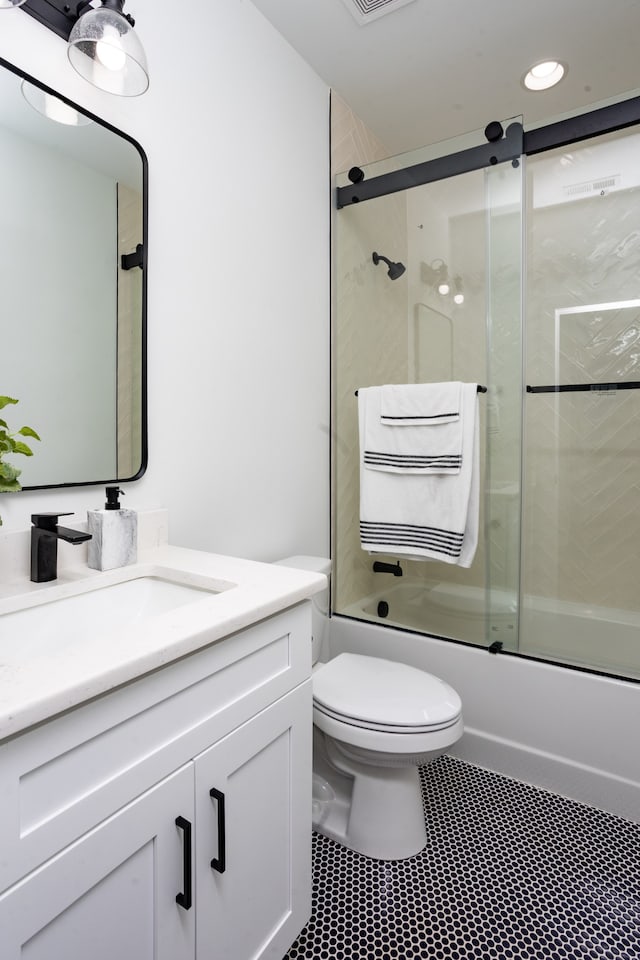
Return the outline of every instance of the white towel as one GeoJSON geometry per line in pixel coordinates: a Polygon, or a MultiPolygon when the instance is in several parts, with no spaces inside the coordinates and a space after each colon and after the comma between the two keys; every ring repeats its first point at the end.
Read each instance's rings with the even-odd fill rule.
{"type": "Polygon", "coordinates": [[[380,413],[367,418],[363,459],[366,466],[372,469],[397,473],[436,474],[460,474],[463,438],[463,422],[460,414],[462,386],[460,382],[428,384],[386,385],[375,389],[379,391],[380,413]]]}
{"type": "Polygon", "coordinates": [[[435,425],[459,421],[460,415],[461,389],[462,384],[456,380],[441,383],[386,385],[381,388],[381,422],[391,426],[400,426],[435,425]]]}
{"type": "MultiPolygon", "coordinates": [[[[362,548],[371,553],[383,553],[410,559],[435,559],[465,567],[471,566],[477,548],[479,501],[479,445],[477,384],[462,384],[461,396],[462,447],[460,472],[454,475],[425,474],[423,469],[403,473],[373,468],[365,464],[364,456],[370,428],[380,430],[381,390],[378,386],[359,389],[360,463],[360,532],[362,548]]],[[[421,427],[426,432],[439,428],[421,427]]]]}

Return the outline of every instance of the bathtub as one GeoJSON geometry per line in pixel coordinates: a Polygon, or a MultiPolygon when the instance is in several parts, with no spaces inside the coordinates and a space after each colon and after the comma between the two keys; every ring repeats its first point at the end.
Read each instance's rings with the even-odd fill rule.
{"type": "Polygon", "coordinates": [[[387,625],[485,645],[496,640],[513,643],[517,632],[517,621],[515,596],[505,590],[494,592],[492,596],[496,608],[491,625],[491,640],[487,636],[488,625],[485,618],[485,592],[482,588],[443,583],[436,581],[412,581],[407,579],[400,583],[391,583],[388,587],[366,597],[343,611],[345,615],[383,623],[387,625]]]}
{"type": "Polygon", "coordinates": [[[581,604],[534,596],[525,596],[518,616],[515,593],[495,588],[491,593],[492,617],[486,618],[486,594],[482,588],[434,581],[408,581],[394,583],[341,611],[344,615],[400,628],[487,646],[495,641],[501,641],[505,648],[527,655],[585,667],[633,678],[640,678],[640,614],[631,611],[581,604]],[[520,638],[518,642],[518,617],[520,621],[520,638]]]}
{"type": "MultiPolygon", "coordinates": [[[[387,627],[383,618],[370,622],[334,613],[327,624],[324,659],[346,652],[377,656],[410,664],[442,678],[454,687],[462,698],[465,734],[451,752],[465,760],[580,801],[640,823],[640,751],[637,743],[640,726],[640,683],[566,668],[560,665],[505,653],[491,654],[483,647],[451,642],[404,629],[387,627]]],[[[563,627],[554,623],[555,611],[546,608],[542,621],[549,633],[539,641],[540,646],[557,641],[551,630],[562,632],[563,627]]],[[[615,633],[616,626],[603,621],[602,631],[615,633]]],[[[536,604],[531,603],[526,615],[537,615],[536,604]]],[[[378,597],[369,597],[362,605],[374,603],[378,597]]]]}

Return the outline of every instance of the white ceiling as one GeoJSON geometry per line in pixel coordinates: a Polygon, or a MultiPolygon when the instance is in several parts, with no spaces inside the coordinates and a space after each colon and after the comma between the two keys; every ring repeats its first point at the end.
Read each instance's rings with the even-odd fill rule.
{"type": "Polygon", "coordinates": [[[489,121],[523,115],[525,128],[609,98],[617,98],[640,87],[640,0],[439,0],[416,0],[360,27],[342,0],[252,0],[255,5],[326,82],[341,95],[393,155],[485,126],[489,121]],[[568,74],[555,89],[537,93],[524,90],[520,77],[531,64],[547,59],[559,59],[568,65],[568,74]]]}

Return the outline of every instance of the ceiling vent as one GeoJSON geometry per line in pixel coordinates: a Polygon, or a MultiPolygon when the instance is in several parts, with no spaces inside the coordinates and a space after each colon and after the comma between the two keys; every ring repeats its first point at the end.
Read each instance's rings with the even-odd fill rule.
{"type": "Polygon", "coordinates": [[[364,25],[387,14],[394,12],[397,9],[409,3],[414,2],[414,0],[343,0],[346,6],[355,19],[360,25],[364,25]]]}

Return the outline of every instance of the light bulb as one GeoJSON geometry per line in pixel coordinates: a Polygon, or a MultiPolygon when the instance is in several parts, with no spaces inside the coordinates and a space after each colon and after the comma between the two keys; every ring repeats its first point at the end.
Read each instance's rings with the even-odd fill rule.
{"type": "Polygon", "coordinates": [[[464,295],[463,284],[462,278],[457,274],[453,279],[453,287],[454,291],[453,300],[455,304],[459,306],[463,304],[465,299],[464,295]]]}
{"type": "Polygon", "coordinates": [[[449,294],[450,290],[450,286],[448,282],[443,282],[438,285],[437,291],[440,295],[445,296],[449,294]]]}
{"type": "Polygon", "coordinates": [[[126,55],[120,47],[112,42],[101,40],[96,43],[96,57],[105,68],[115,72],[122,70],[126,62],[126,55]]]}

